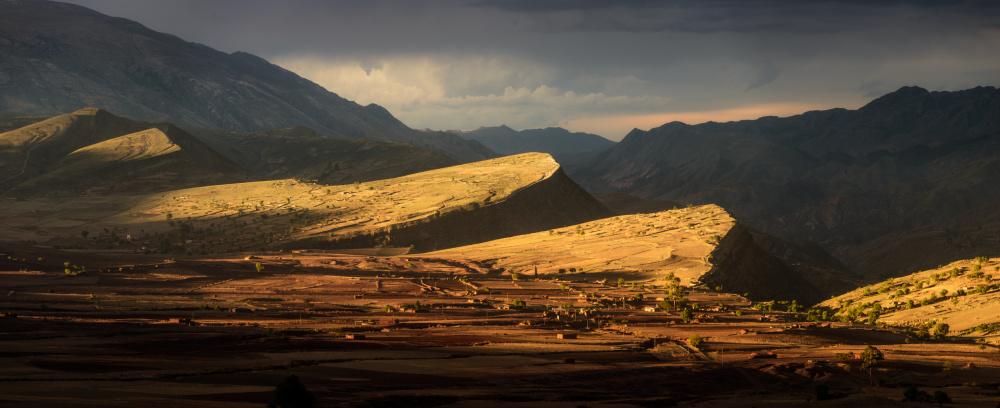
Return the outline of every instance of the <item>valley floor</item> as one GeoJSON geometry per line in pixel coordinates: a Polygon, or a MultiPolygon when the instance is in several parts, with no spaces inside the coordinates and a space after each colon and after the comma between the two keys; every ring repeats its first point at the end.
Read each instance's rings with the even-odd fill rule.
{"type": "Polygon", "coordinates": [[[699,306],[691,323],[684,323],[677,311],[645,311],[659,303],[660,282],[595,282],[596,277],[578,273],[513,278],[486,262],[415,255],[339,254],[303,251],[167,259],[114,251],[54,251],[25,247],[7,251],[0,265],[0,311],[7,313],[0,321],[0,407],[175,407],[261,407],[270,401],[274,386],[293,373],[316,395],[319,407],[498,407],[821,406],[922,406],[903,401],[903,389],[913,384],[929,394],[944,390],[954,402],[948,406],[996,407],[1000,382],[1000,355],[993,346],[982,349],[970,338],[954,337],[930,343],[909,339],[904,331],[856,324],[800,322],[794,313],[756,311],[746,299],[735,295],[693,289],[687,297],[699,306]],[[886,355],[873,372],[875,387],[853,356],[871,343],[886,355]],[[831,398],[817,402],[815,388],[826,384],[831,398]],[[688,343],[693,334],[705,339],[699,348],[688,343]],[[73,271],[86,268],[83,274],[66,274],[63,262],[73,271]],[[772,352],[776,358],[750,358],[772,352]]]}

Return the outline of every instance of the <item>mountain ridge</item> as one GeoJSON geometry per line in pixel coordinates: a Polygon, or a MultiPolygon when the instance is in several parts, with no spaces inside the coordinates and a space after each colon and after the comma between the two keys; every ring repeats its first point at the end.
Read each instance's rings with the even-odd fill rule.
{"type": "Polygon", "coordinates": [[[577,166],[570,176],[594,193],[621,192],[651,199],[669,200],[685,204],[715,203],[726,208],[749,226],[790,242],[815,241],[853,268],[870,274],[900,273],[929,265],[907,258],[900,247],[890,254],[883,251],[889,237],[982,227],[962,214],[995,208],[999,194],[993,186],[1000,178],[994,168],[1000,157],[1000,91],[990,86],[952,92],[932,92],[912,86],[877,98],[859,110],[836,109],[809,112],[786,118],[766,117],[755,120],[695,125],[672,122],[647,131],[635,130],[614,147],[600,154],[585,166],[577,166]],[[881,252],[882,260],[867,257],[881,252]]]}
{"type": "Polygon", "coordinates": [[[448,131],[466,139],[477,141],[494,151],[504,155],[508,155],[532,152],[540,152],[549,154],[562,164],[570,167],[577,162],[583,160],[615,145],[615,143],[598,135],[581,132],[572,132],[560,127],[550,127],[517,131],[505,125],[494,127],[482,127],[469,131],[448,131]]]}
{"type": "Polygon", "coordinates": [[[482,145],[440,132],[427,134],[408,128],[379,105],[361,106],[259,57],[244,52],[224,53],[204,45],[187,42],[173,35],[156,32],[130,20],[108,16],[80,6],[41,1],[4,3],[0,19],[0,96],[0,109],[49,116],[75,111],[85,107],[98,106],[123,116],[150,122],[168,121],[191,126],[249,131],[304,125],[330,137],[401,141],[443,152],[465,163],[497,156],[482,145]]]}

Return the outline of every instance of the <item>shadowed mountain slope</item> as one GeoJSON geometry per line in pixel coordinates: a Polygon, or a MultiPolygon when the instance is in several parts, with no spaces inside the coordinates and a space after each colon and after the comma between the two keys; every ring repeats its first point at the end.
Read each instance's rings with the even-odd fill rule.
{"type": "MultiPolygon", "coordinates": [[[[715,203],[729,210],[749,226],[788,241],[814,241],[859,271],[871,276],[901,273],[940,263],[940,256],[912,257],[907,249],[891,245],[900,238],[912,242],[947,231],[982,228],[999,218],[1000,191],[1000,91],[989,86],[955,92],[930,92],[916,87],[900,89],[854,111],[842,109],[812,112],[786,118],[767,117],[749,121],[689,125],[673,122],[649,131],[634,130],[623,141],[571,175],[584,186],[595,192],[624,192],[642,197],[689,203],[715,203]]],[[[972,241],[954,237],[951,244],[920,246],[940,255],[951,253],[972,241]]],[[[1000,246],[985,237],[973,246],[982,251],[1000,246]]]]}
{"type": "Polygon", "coordinates": [[[298,126],[289,128],[249,132],[239,132],[216,129],[190,128],[185,129],[219,153],[246,168],[269,179],[292,178],[315,180],[322,184],[346,184],[384,179],[461,164],[447,155],[400,142],[378,142],[367,139],[335,139],[326,137],[306,127],[298,126]]]}
{"type": "Polygon", "coordinates": [[[166,34],[153,31],[133,21],[106,16],[77,5],[40,1],[9,1],[0,4],[0,109],[39,115],[57,115],[95,105],[127,117],[153,122],[170,122],[198,127],[250,131],[303,125],[329,137],[400,141],[443,152],[461,161],[469,162],[497,156],[483,145],[443,132],[424,133],[407,127],[378,105],[363,106],[340,97],[293,73],[250,54],[239,52],[228,54],[166,34]]]}

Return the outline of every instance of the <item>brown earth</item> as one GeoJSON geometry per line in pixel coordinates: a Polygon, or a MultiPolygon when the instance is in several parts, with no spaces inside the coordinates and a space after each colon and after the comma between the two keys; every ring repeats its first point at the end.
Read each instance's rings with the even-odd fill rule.
{"type": "Polygon", "coordinates": [[[147,406],[258,407],[268,403],[273,386],[290,373],[299,376],[323,407],[439,406],[444,407],[550,406],[554,407],[749,406],[919,406],[901,403],[903,389],[912,384],[927,392],[946,391],[958,406],[995,406],[1000,369],[995,345],[982,350],[967,336],[922,341],[899,329],[838,322],[822,329],[792,313],[758,311],[742,296],[692,289],[687,296],[698,305],[697,322],[683,323],[677,311],[642,311],[656,304],[659,290],[648,284],[621,287],[593,282],[586,273],[513,279],[473,260],[401,256],[342,255],[308,251],[167,259],[112,251],[64,251],[8,245],[0,263],[0,310],[17,315],[0,319],[0,406],[101,407],[147,406]],[[837,356],[860,352],[869,343],[886,355],[873,374],[884,385],[871,386],[858,361],[837,356]],[[816,384],[826,384],[835,398],[817,402],[813,389],[816,384]],[[65,274],[63,262],[88,271],[78,275],[65,274]],[[706,339],[698,349],[686,342],[694,333],[706,339]],[[776,359],[748,359],[754,353],[776,352],[776,359]],[[517,299],[525,302],[525,308],[509,308],[517,299]],[[403,312],[419,301],[419,312],[403,312]],[[558,339],[556,334],[577,334],[576,338],[558,339]]]}

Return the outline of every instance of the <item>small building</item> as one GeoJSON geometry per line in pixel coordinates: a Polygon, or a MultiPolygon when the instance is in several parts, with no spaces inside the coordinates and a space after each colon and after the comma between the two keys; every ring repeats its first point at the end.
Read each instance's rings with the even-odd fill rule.
{"type": "Polygon", "coordinates": [[[577,339],[577,334],[573,333],[560,333],[556,335],[557,340],[558,339],[577,339]]]}
{"type": "Polygon", "coordinates": [[[345,337],[346,339],[359,340],[363,340],[367,337],[363,334],[346,334],[345,337]]]}
{"type": "Polygon", "coordinates": [[[182,324],[186,324],[190,325],[192,322],[192,320],[188,318],[172,318],[167,321],[170,323],[182,324]]]}
{"type": "Polygon", "coordinates": [[[658,307],[654,306],[647,306],[642,309],[646,312],[656,312],[660,310],[658,307]]]}

